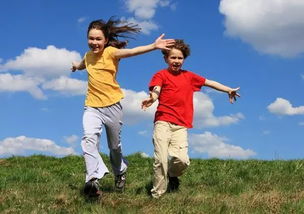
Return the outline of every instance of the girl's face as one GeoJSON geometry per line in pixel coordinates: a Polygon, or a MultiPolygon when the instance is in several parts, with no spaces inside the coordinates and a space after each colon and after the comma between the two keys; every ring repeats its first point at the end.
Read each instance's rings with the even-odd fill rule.
{"type": "Polygon", "coordinates": [[[88,34],[88,45],[91,50],[94,54],[98,54],[102,53],[108,41],[105,37],[103,32],[101,31],[103,30],[95,29],[94,28],[90,30],[88,34]]]}
{"type": "Polygon", "coordinates": [[[178,73],[182,67],[182,66],[184,62],[184,58],[183,53],[179,50],[174,48],[172,49],[171,49],[168,55],[165,59],[165,60],[168,65],[168,69],[174,73],[178,73]]]}

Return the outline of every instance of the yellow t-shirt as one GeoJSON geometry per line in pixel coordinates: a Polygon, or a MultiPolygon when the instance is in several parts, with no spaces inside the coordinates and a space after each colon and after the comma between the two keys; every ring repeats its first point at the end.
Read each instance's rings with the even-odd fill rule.
{"type": "Polygon", "coordinates": [[[85,103],[86,106],[95,107],[102,107],[109,106],[118,102],[123,98],[123,93],[121,90],[119,85],[116,80],[116,77],[118,69],[118,60],[113,55],[117,48],[109,46],[104,49],[102,56],[97,56],[90,51],[85,54],[85,61],[86,69],[88,73],[88,88],[85,103]]]}

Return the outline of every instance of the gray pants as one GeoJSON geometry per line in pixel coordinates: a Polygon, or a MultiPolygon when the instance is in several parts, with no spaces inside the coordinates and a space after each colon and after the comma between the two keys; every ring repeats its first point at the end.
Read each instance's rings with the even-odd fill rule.
{"type": "Polygon", "coordinates": [[[127,170],[127,161],[123,157],[121,147],[120,135],[122,124],[122,107],[119,102],[110,106],[99,108],[85,106],[84,110],[83,119],[83,123],[84,135],[82,139],[81,144],[85,161],[86,167],[86,182],[93,178],[101,178],[109,171],[102,159],[99,152],[99,148],[100,138],[102,130],[102,126],[104,126],[107,134],[108,147],[110,151],[110,160],[112,167],[114,175],[119,175],[123,173],[127,170]]]}

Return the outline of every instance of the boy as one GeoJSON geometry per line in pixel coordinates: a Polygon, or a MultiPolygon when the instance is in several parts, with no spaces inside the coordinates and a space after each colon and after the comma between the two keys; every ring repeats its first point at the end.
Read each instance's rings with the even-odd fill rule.
{"type": "Polygon", "coordinates": [[[239,88],[232,89],[215,81],[209,80],[205,78],[186,70],[181,69],[185,59],[190,53],[190,47],[182,40],[175,40],[174,46],[169,50],[162,50],[163,55],[168,67],[156,73],[153,77],[149,85],[150,95],[148,99],[142,101],[142,108],[144,110],[150,106],[158,99],[159,103],[155,114],[153,139],[154,149],[154,160],[153,168],[154,172],[153,187],[151,191],[152,197],[157,198],[161,197],[166,191],[172,192],[178,190],[179,185],[179,181],[178,177],[182,175],[190,163],[188,155],[187,128],[192,128],[193,114],[193,93],[200,90],[202,86],[206,86],[228,93],[230,102],[236,101],[236,97],[241,97],[238,93],[239,88]]]}

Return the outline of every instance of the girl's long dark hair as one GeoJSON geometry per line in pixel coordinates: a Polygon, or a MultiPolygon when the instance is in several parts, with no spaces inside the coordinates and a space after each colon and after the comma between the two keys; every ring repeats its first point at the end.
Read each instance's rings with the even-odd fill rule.
{"type": "Polygon", "coordinates": [[[90,23],[88,28],[87,35],[88,35],[90,30],[93,29],[101,30],[104,34],[105,38],[108,39],[108,44],[107,42],[106,47],[108,46],[112,46],[121,49],[121,48],[125,48],[127,46],[128,40],[121,41],[117,39],[120,37],[123,38],[134,38],[130,35],[140,32],[141,28],[139,28],[137,24],[127,23],[129,22],[125,21],[119,20],[112,17],[106,22],[102,20],[103,19],[93,21],[90,23]]]}

